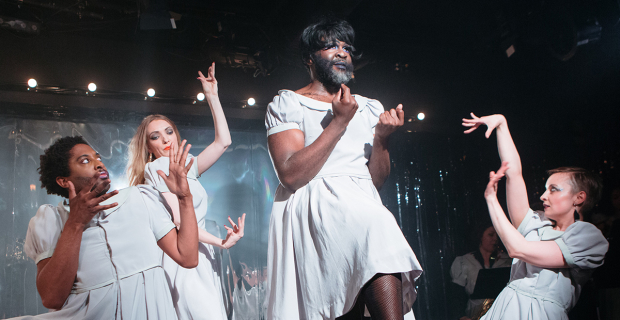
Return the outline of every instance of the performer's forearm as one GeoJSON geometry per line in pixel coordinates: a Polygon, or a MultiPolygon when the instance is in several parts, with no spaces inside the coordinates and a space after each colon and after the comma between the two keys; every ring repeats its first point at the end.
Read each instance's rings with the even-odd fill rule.
{"type": "Polygon", "coordinates": [[[506,170],[506,175],[508,178],[512,176],[521,175],[522,168],[521,165],[520,157],[517,150],[508,128],[507,122],[502,115],[496,115],[501,117],[503,121],[497,126],[496,131],[498,150],[500,157],[501,161],[507,161],[510,163],[510,167],[506,170]]]}
{"type": "Polygon", "coordinates": [[[198,231],[199,242],[212,245],[213,246],[224,249],[223,242],[224,240],[212,234],[205,230],[199,228],[198,231]]]}
{"type": "Polygon", "coordinates": [[[375,136],[373,144],[372,152],[368,163],[368,167],[372,178],[373,183],[377,190],[380,190],[389,175],[390,171],[390,157],[388,149],[388,145],[389,143],[388,139],[383,139],[375,136]]]}
{"type": "Polygon", "coordinates": [[[325,163],[338,142],[346,130],[346,124],[343,125],[332,121],[315,141],[307,147],[304,147],[304,136],[302,132],[298,130],[289,130],[269,136],[269,143],[270,151],[274,160],[274,165],[283,186],[292,191],[294,191],[302,187],[315,177],[322,168],[325,163]],[[281,149],[291,150],[291,154],[285,154],[281,149]]]}
{"type": "Polygon", "coordinates": [[[508,161],[509,167],[506,171],[506,185],[507,207],[512,223],[516,229],[519,226],[529,209],[529,204],[526,187],[522,175],[522,167],[519,155],[509,130],[506,119],[501,115],[497,115],[502,120],[496,129],[497,141],[498,149],[501,161],[508,161]]]}
{"type": "Polygon", "coordinates": [[[198,171],[201,174],[210,168],[221,156],[230,145],[232,142],[230,133],[220,100],[217,94],[209,94],[205,96],[208,103],[213,117],[215,133],[215,140],[201,152],[197,158],[198,171]]]}
{"type": "Polygon", "coordinates": [[[79,264],[79,255],[84,225],[77,223],[73,223],[70,218],[65,225],[56,245],[52,257],[41,261],[37,265],[37,273],[36,284],[44,306],[50,309],[60,309],[64,304],[69,295],[74,284],[79,264]]]}
{"type": "Polygon", "coordinates": [[[494,227],[496,231],[506,248],[510,257],[518,259],[530,264],[545,268],[566,268],[568,266],[558,245],[553,241],[527,241],[524,237],[511,223],[507,218],[496,197],[488,197],[487,203],[491,219],[494,227]]]}
{"type": "Polygon", "coordinates": [[[180,227],[178,231],[177,247],[181,262],[177,261],[182,267],[192,268],[198,265],[198,228],[193,203],[192,196],[179,198],[179,207],[181,219],[180,227]]]}

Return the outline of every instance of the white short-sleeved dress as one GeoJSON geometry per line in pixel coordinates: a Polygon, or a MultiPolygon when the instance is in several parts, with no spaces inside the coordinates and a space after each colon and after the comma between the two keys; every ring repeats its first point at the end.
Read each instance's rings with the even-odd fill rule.
{"type": "MultiPolygon", "coordinates": [[[[484,267],[475,256],[475,253],[469,253],[462,256],[456,257],[451,267],[451,274],[452,282],[461,286],[464,287],[467,294],[469,296],[473,293],[478,275],[479,271],[484,267]]],[[[490,268],[498,268],[511,267],[512,259],[506,254],[500,251],[494,259],[494,261],[490,268]]],[[[482,305],[485,299],[468,299],[466,308],[464,312],[466,316],[471,317],[478,307],[482,305]]]]}
{"type": "Polygon", "coordinates": [[[608,243],[600,231],[593,225],[586,222],[578,221],[569,226],[565,231],[554,231],[549,220],[530,209],[517,230],[529,241],[555,241],[558,245],[569,268],[559,268],[551,269],[537,267],[517,259],[513,261],[510,281],[497,298],[491,308],[482,319],[487,320],[511,319],[554,320],[568,320],[567,312],[576,304],[579,297],[582,285],[586,282],[596,267],[602,266],[608,243]]]}
{"type": "MultiPolygon", "coordinates": [[[[175,313],[165,274],[161,266],[161,251],[156,242],[174,228],[160,193],[148,186],[124,188],[115,196],[105,201],[104,204],[118,202],[118,206],[101,212],[96,215],[83,232],[79,255],[79,263],[75,284],[62,309],[32,317],[36,319],[177,319],[175,313]]],[[[58,240],[69,215],[69,207],[61,202],[57,207],[46,205],[41,206],[30,222],[24,247],[26,254],[36,262],[52,257],[58,240]]]]}
{"type": "MultiPolygon", "coordinates": [[[[403,235],[393,215],[383,206],[377,191],[372,182],[367,164],[372,148],[374,129],[384,108],[378,101],[355,95],[359,109],[321,170],[309,183],[292,193],[280,185],[276,192],[271,216],[269,234],[267,295],[267,319],[286,320],[301,319],[305,320],[334,319],[351,310],[362,287],[377,273],[401,273],[404,310],[408,319],[413,318],[412,305],[416,298],[415,281],[423,271],[416,257],[403,235]]],[[[311,99],[287,90],[282,90],[269,105],[266,116],[266,125],[269,135],[291,129],[299,129],[305,134],[305,147],[313,143],[332,119],[331,104],[311,99]]]]}
{"type": "MultiPolygon", "coordinates": [[[[221,282],[221,269],[215,256],[214,248],[210,244],[199,243],[199,263],[196,268],[188,269],[181,267],[173,260],[164,253],[163,260],[163,267],[167,275],[176,311],[179,319],[194,319],[227,320],[226,310],[223,298],[221,282]]],[[[188,182],[193,199],[194,208],[199,228],[205,230],[205,220],[208,200],[206,191],[198,180],[199,174],[197,167],[197,159],[195,158],[188,174],[188,182]]],[[[169,172],[169,157],[161,157],[145,165],[145,179],[147,184],[153,186],[161,192],[169,192],[165,183],[158,174],[156,170],[162,170],[167,176],[169,172]]],[[[187,159],[186,165],[193,158],[190,154],[187,159]]]]}

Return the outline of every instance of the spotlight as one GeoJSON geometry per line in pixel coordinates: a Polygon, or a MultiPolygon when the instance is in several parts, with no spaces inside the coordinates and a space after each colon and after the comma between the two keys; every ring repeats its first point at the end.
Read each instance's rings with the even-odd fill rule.
{"type": "Polygon", "coordinates": [[[95,83],[89,83],[88,88],[89,91],[94,92],[96,91],[97,87],[95,83]]]}
{"type": "Polygon", "coordinates": [[[147,95],[150,97],[153,97],[155,94],[155,90],[153,88],[149,88],[147,91],[147,95]]]}
{"type": "Polygon", "coordinates": [[[247,104],[250,106],[253,106],[255,103],[256,102],[254,98],[250,98],[247,100],[247,104]]]}
{"type": "Polygon", "coordinates": [[[35,88],[37,85],[37,81],[34,79],[29,79],[28,82],[28,86],[32,88],[35,88]]]}
{"type": "Polygon", "coordinates": [[[418,113],[417,117],[420,121],[425,119],[425,114],[421,112],[422,113],[418,113]]]}
{"type": "Polygon", "coordinates": [[[200,92],[202,93],[198,93],[197,95],[197,99],[198,101],[202,101],[206,98],[205,97],[204,93],[200,92]]]}

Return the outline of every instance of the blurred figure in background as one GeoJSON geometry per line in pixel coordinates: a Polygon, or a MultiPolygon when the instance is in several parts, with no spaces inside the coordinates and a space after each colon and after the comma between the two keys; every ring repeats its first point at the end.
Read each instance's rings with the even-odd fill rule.
{"type": "Polygon", "coordinates": [[[465,310],[459,310],[459,315],[461,320],[471,320],[479,312],[485,299],[477,299],[473,300],[469,298],[474,290],[479,270],[484,269],[507,267],[511,267],[511,259],[507,254],[499,249],[499,240],[496,231],[490,222],[481,224],[476,227],[475,238],[477,240],[478,250],[456,257],[451,268],[451,274],[452,282],[463,288],[467,298],[467,302],[465,310]]]}

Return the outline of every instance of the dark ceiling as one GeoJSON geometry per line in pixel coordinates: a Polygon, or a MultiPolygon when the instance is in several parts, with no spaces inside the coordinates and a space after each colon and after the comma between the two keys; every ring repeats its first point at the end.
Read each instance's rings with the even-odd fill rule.
{"type": "MultiPolygon", "coordinates": [[[[524,1],[490,0],[460,1],[437,0],[433,1],[295,1],[107,0],[0,0],[1,83],[3,91],[25,91],[25,80],[36,77],[40,85],[37,92],[84,96],[87,83],[96,82],[99,88],[95,96],[145,104],[162,101],[174,105],[190,105],[200,88],[194,77],[197,70],[205,70],[212,61],[216,62],[221,98],[226,108],[241,108],[248,97],[255,97],[259,103],[253,109],[263,109],[280,88],[297,89],[309,82],[296,50],[298,36],[306,25],[321,14],[331,14],[348,19],[357,31],[356,47],[363,52],[352,88],[356,93],[379,99],[389,108],[403,102],[408,116],[424,111],[428,115],[426,123],[410,124],[407,129],[439,131],[458,128],[459,119],[472,111],[483,113],[502,112],[521,121],[535,121],[538,126],[579,121],[612,121],[606,126],[615,127],[620,103],[620,6],[617,0],[524,1]],[[175,19],[176,29],[153,30],[159,24],[167,25],[171,17],[175,19]],[[144,93],[149,86],[157,89],[157,96],[144,102],[144,93]],[[507,50],[515,52],[508,57],[507,50]]],[[[22,98],[8,98],[3,102],[29,103],[22,98]]],[[[74,104],[84,106],[83,100],[74,104]]]]}

